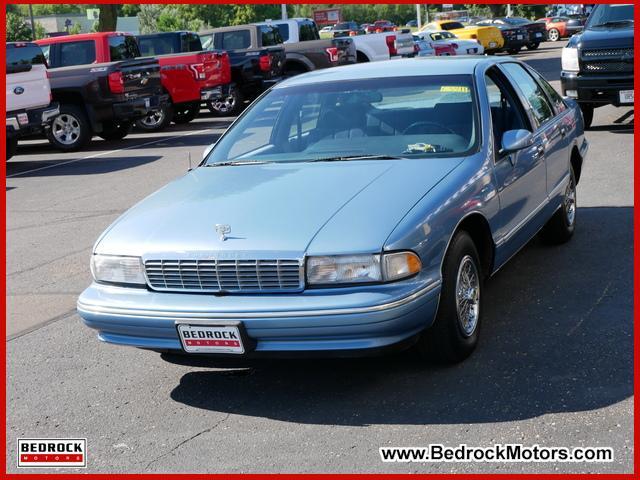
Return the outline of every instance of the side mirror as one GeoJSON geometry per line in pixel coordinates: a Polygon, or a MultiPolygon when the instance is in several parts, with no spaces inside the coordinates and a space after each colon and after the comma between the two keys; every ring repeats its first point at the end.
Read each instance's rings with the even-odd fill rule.
{"type": "Polygon", "coordinates": [[[202,160],[204,160],[209,154],[212,150],[216,144],[217,143],[213,143],[207,147],[204,151],[202,156],[202,160]]]}
{"type": "Polygon", "coordinates": [[[523,149],[533,144],[533,135],[530,131],[522,129],[518,129],[516,130],[509,130],[504,132],[502,139],[500,154],[509,154],[523,149]]]}

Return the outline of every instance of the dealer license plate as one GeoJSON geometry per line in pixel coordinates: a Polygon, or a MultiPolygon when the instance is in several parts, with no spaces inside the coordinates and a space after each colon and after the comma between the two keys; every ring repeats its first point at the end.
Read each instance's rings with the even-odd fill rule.
{"type": "Polygon", "coordinates": [[[536,32],[535,35],[535,37],[542,37],[542,33],[540,32],[536,32]]]}
{"type": "Polygon", "coordinates": [[[619,99],[620,103],[627,104],[633,104],[634,102],[634,90],[625,90],[619,92],[619,99]]]}
{"type": "Polygon", "coordinates": [[[150,100],[149,98],[145,98],[144,101],[145,104],[145,108],[149,108],[150,106],[150,100]]]}
{"type": "Polygon", "coordinates": [[[178,324],[177,328],[181,343],[184,351],[188,353],[216,353],[243,354],[245,350],[242,341],[239,328],[236,326],[222,325],[206,325],[178,324]]]}

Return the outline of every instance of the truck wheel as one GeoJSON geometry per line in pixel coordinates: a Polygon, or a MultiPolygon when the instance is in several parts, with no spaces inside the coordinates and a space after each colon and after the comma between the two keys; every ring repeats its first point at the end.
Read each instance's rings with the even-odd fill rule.
{"type": "Polygon", "coordinates": [[[92,134],[91,127],[83,108],[77,105],[71,104],[64,104],[60,106],[60,112],[53,120],[50,128],[47,132],[47,137],[50,143],[62,151],[75,151],[80,149],[84,146],[91,140],[92,134]]]}
{"type": "Polygon", "coordinates": [[[133,122],[127,121],[126,122],[103,124],[103,132],[96,134],[100,137],[107,141],[111,141],[120,140],[127,136],[130,133],[133,126],[133,122]]]}
{"type": "Polygon", "coordinates": [[[549,41],[555,42],[560,40],[561,37],[560,34],[559,30],[555,28],[553,28],[548,31],[548,37],[549,41]]]}
{"type": "Polygon", "coordinates": [[[200,110],[200,102],[195,102],[179,107],[175,107],[175,112],[173,116],[173,122],[177,124],[185,124],[190,122],[196,118],[199,114],[200,110]]]}
{"type": "Polygon", "coordinates": [[[302,74],[307,72],[307,70],[305,70],[300,67],[290,67],[292,68],[288,68],[284,73],[284,77],[288,78],[302,74]]]}
{"type": "Polygon", "coordinates": [[[452,239],[443,262],[442,281],[439,305],[433,325],[424,332],[414,348],[418,356],[429,358],[439,363],[457,363],[468,357],[477,346],[483,310],[481,304],[482,298],[483,278],[479,256],[473,240],[467,232],[459,231],[452,239]]]}
{"type": "Polygon", "coordinates": [[[171,123],[174,113],[173,106],[169,105],[163,107],[159,110],[155,110],[151,112],[146,116],[140,119],[135,122],[136,127],[147,132],[154,132],[163,130],[171,123]]]}
{"type": "Polygon", "coordinates": [[[580,104],[580,108],[583,116],[584,124],[584,128],[586,129],[590,128],[593,120],[594,112],[594,108],[592,105],[586,104],[580,104]]]}
{"type": "Polygon", "coordinates": [[[539,42],[534,42],[526,45],[527,50],[535,50],[539,48],[540,44],[539,42]]]}
{"type": "Polygon", "coordinates": [[[17,137],[7,137],[6,142],[6,160],[10,160],[9,159],[16,154],[17,146],[18,142],[17,137]]]}
{"type": "Polygon", "coordinates": [[[231,87],[228,94],[215,101],[206,102],[209,109],[214,115],[221,116],[234,116],[240,113],[244,106],[244,99],[240,90],[236,87],[231,87]]]}
{"type": "Polygon", "coordinates": [[[575,176],[572,167],[570,173],[570,180],[568,185],[565,190],[561,207],[555,213],[543,228],[540,234],[543,241],[549,244],[559,244],[566,243],[573,236],[575,229],[577,213],[577,206],[576,183],[575,176]]]}

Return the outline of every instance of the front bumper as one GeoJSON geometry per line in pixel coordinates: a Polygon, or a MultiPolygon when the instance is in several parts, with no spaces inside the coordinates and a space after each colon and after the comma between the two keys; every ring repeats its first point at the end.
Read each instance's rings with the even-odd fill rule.
{"type": "Polygon", "coordinates": [[[272,354],[297,352],[366,351],[384,348],[406,341],[431,325],[437,309],[441,282],[437,280],[426,284],[409,283],[405,286],[383,286],[377,289],[354,289],[347,293],[343,289],[321,290],[308,290],[300,294],[252,295],[238,295],[218,296],[202,294],[161,293],[143,289],[125,288],[93,284],[83,292],[78,301],[77,308],[86,325],[97,330],[99,339],[105,342],[161,351],[182,352],[176,329],[176,321],[184,323],[231,322],[241,321],[248,335],[256,344],[254,352],[258,354],[272,354]]]}
{"type": "Polygon", "coordinates": [[[582,75],[581,73],[561,71],[561,87],[563,95],[569,96],[580,103],[587,103],[597,105],[601,105],[612,104],[616,106],[625,106],[633,104],[622,104],[620,101],[620,91],[634,89],[634,84],[633,75],[609,75],[605,74],[591,75],[582,75]],[[576,91],[578,97],[567,95],[567,91],[576,91]]]}
{"type": "Polygon", "coordinates": [[[51,122],[54,117],[59,114],[59,107],[57,103],[53,103],[46,107],[26,110],[7,112],[6,117],[6,134],[10,137],[34,134],[42,132],[51,122]]]}
{"type": "Polygon", "coordinates": [[[118,119],[135,119],[144,117],[153,111],[159,110],[167,104],[170,96],[166,94],[161,95],[153,95],[133,98],[124,102],[121,102],[113,104],[113,110],[114,116],[118,119]]]}

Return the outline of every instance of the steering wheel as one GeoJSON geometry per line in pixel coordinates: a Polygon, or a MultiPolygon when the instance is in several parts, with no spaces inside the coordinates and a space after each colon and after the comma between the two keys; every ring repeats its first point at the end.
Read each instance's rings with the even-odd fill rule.
{"type": "MultiPolygon", "coordinates": [[[[456,132],[447,127],[437,123],[428,121],[418,121],[411,124],[406,128],[402,132],[403,136],[411,133],[411,131],[421,126],[428,126],[435,127],[435,130],[439,130],[444,133],[448,133],[456,135],[456,132]]],[[[422,131],[414,133],[439,133],[437,132],[427,132],[422,131]]]]}

